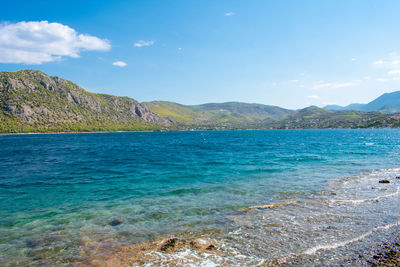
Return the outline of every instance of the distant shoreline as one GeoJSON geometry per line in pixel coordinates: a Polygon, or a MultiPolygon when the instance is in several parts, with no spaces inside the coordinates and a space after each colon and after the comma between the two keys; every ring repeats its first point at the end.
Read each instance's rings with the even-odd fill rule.
{"type": "Polygon", "coordinates": [[[64,131],[60,132],[38,132],[16,133],[0,133],[0,135],[25,135],[58,134],[82,134],[105,133],[139,133],[162,132],[189,132],[212,131],[253,131],[276,130],[351,130],[374,129],[400,129],[400,127],[386,127],[378,128],[371,127],[367,128],[300,128],[278,129],[234,129],[213,129],[179,130],[154,130],[134,131],[136,130],[128,131],[93,131],[71,132],[64,131]]]}

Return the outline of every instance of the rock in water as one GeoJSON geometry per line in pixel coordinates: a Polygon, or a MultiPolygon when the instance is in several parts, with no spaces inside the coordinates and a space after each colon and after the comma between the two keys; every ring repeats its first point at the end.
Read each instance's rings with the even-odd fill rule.
{"type": "Polygon", "coordinates": [[[119,218],[112,220],[109,224],[109,225],[114,226],[115,226],[119,225],[123,223],[123,219],[119,218]]]}
{"type": "Polygon", "coordinates": [[[172,238],[168,239],[161,247],[160,250],[165,251],[169,250],[170,249],[174,248],[178,240],[177,238],[172,238]]]}
{"type": "Polygon", "coordinates": [[[388,180],[380,180],[379,183],[383,183],[386,184],[391,182],[388,180]]]}

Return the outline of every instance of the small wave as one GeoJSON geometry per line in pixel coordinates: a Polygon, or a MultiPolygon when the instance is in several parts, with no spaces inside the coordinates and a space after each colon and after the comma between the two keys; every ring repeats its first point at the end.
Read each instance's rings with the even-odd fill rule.
{"type": "Polygon", "coordinates": [[[367,202],[379,201],[380,199],[393,197],[399,195],[400,189],[400,187],[398,187],[397,191],[386,195],[380,196],[373,198],[364,199],[348,200],[329,200],[329,202],[332,202],[338,204],[359,204],[367,202]]]}
{"type": "Polygon", "coordinates": [[[319,250],[329,250],[334,249],[345,246],[348,244],[361,240],[375,232],[379,230],[386,230],[392,227],[400,225],[400,220],[394,223],[382,226],[378,226],[367,232],[359,236],[352,239],[347,240],[329,245],[320,245],[310,248],[303,252],[303,254],[310,255],[314,254],[319,250]]]}
{"type": "Polygon", "coordinates": [[[370,146],[374,145],[374,143],[365,143],[366,146],[370,146]]]}

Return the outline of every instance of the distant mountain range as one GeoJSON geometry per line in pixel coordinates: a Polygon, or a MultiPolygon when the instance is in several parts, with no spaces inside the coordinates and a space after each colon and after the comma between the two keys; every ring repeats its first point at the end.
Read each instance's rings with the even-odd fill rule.
{"type": "Polygon", "coordinates": [[[157,101],[140,103],[132,98],[90,93],[72,82],[34,70],[23,70],[16,72],[0,72],[0,133],[49,132],[119,131],[168,130],[215,130],[238,129],[286,129],[309,128],[356,128],[379,127],[400,127],[400,114],[384,114],[395,112],[400,106],[400,92],[385,94],[368,104],[355,104],[345,107],[329,106],[325,109],[314,107],[310,107],[299,110],[290,110],[275,106],[237,102],[213,103],[198,105],[182,105],[177,103],[162,101],[157,101]]]}
{"type": "Polygon", "coordinates": [[[330,105],[323,107],[326,109],[335,111],[342,110],[346,110],[369,111],[379,111],[385,113],[396,113],[400,112],[400,91],[390,93],[386,93],[372,101],[367,104],[351,104],[345,107],[336,105],[330,105]]]}

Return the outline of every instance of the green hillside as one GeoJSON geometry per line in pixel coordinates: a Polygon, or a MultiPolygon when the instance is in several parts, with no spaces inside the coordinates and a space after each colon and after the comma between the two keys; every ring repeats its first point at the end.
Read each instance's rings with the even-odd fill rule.
{"type": "Polygon", "coordinates": [[[0,132],[12,133],[17,132],[43,132],[76,131],[102,131],[137,130],[155,130],[162,129],[170,125],[169,121],[160,117],[152,112],[145,106],[133,99],[126,97],[119,97],[102,94],[96,94],[88,92],[71,82],[57,77],[51,77],[39,71],[29,70],[14,72],[0,72],[0,132]]]}
{"type": "Polygon", "coordinates": [[[151,111],[157,114],[161,117],[170,119],[177,123],[180,127],[184,127],[197,129],[201,128],[208,129],[235,129],[258,128],[262,128],[269,123],[283,118],[288,115],[293,113],[294,111],[289,110],[278,107],[259,104],[253,104],[237,102],[213,103],[198,105],[181,105],[173,102],[157,101],[144,103],[151,111]]]}
{"type": "Polygon", "coordinates": [[[90,93],[72,82],[56,77],[49,76],[39,71],[31,70],[24,70],[16,72],[0,72],[0,133],[49,132],[113,131],[173,130],[217,130],[240,129],[339,128],[394,127],[400,127],[400,114],[385,114],[381,112],[368,112],[347,110],[339,111],[333,111],[315,107],[310,107],[297,111],[289,110],[275,106],[237,102],[213,103],[198,105],[182,105],[177,103],[162,101],[157,101],[142,103],[128,97],[119,97],[110,95],[90,93]]]}
{"type": "Polygon", "coordinates": [[[345,111],[331,111],[315,107],[308,107],[288,116],[284,119],[270,125],[271,128],[286,129],[296,129],[319,128],[377,128],[396,127],[400,127],[400,114],[395,114],[389,115],[378,112],[345,111]]]}

